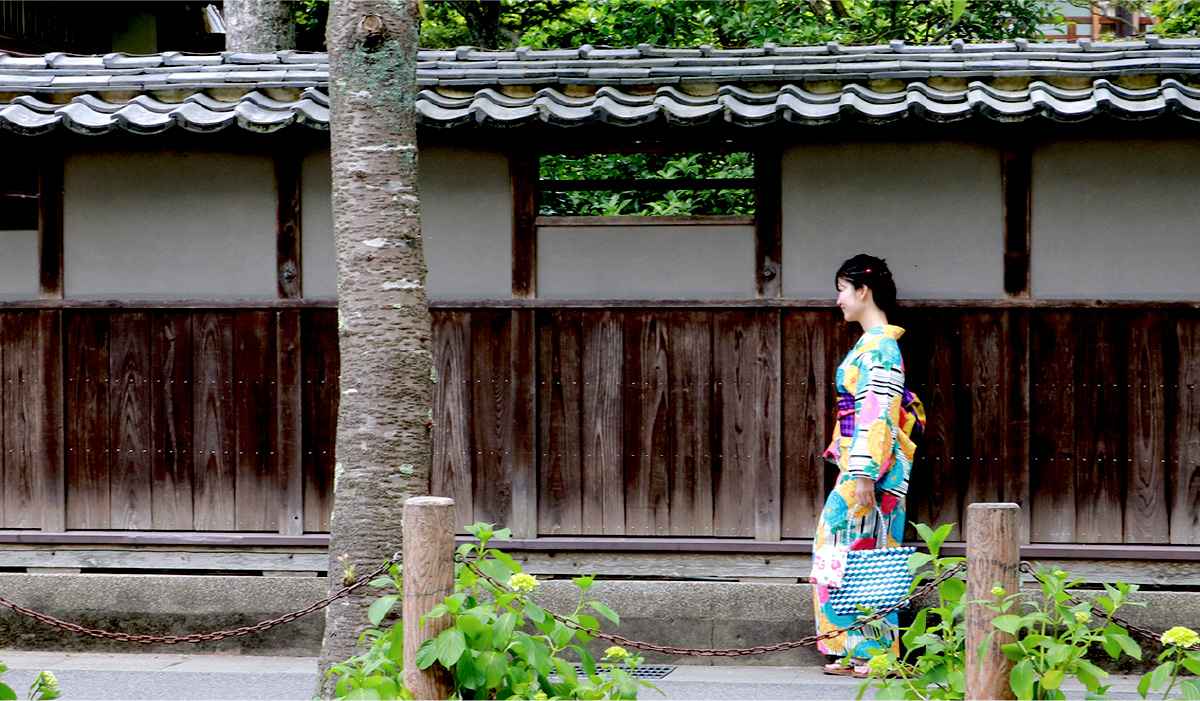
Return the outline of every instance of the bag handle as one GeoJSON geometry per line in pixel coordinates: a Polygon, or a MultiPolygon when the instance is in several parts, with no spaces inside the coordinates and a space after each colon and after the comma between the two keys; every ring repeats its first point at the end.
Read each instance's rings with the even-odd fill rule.
{"type": "Polygon", "coordinates": [[[876,523],[875,526],[875,549],[887,549],[887,540],[888,530],[884,525],[883,515],[880,507],[877,502],[874,510],[876,523]]]}

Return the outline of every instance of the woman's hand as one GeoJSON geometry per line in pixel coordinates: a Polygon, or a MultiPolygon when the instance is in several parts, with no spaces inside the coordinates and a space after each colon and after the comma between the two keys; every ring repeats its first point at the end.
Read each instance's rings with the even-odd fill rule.
{"type": "Polygon", "coordinates": [[[875,481],[867,477],[858,477],[856,480],[855,492],[858,508],[855,509],[857,515],[863,514],[874,509],[876,505],[875,492],[875,481]],[[859,509],[864,509],[865,511],[859,513],[859,509]]]}

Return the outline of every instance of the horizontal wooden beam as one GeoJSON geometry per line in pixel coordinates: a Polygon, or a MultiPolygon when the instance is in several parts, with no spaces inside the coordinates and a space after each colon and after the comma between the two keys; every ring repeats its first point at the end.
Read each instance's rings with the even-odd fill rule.
{"type": "Polygon", "coordinates": [[[179,309],[183,310],[262,309],[335,309],[338,305],[336,299],[313,299],[209,300],[91,300],[69,299],[15,300],[0,300],[0,310],[7,309],[19,310],[58,309],[179,309]]]}
{"type": "Polygon", "coordinates": [[[540,192],[591,192],[626,191],[661,192],[683,190],[713,190],[754,189],[756,181],[752,178],[667,178],[651,179],[641,178],[631,179],[583,180],[536,180],[536,189],[540,192]]]}
{"type": "Polygon", "coordinates": [[[284,535],[273,533],[199,532],[81,530],[55,533],[31,530],[0,530],[0,546],[5,544],[56,545],[125,545],[148,546],[222,546],[290,548],[328,548],[329,535],[325,533],[314,533],[298,535],[284,535]]]}
{"type": "MultiPolygon", "coordinates": [[[[778,299],[768,298],[719,300],[574,299],[557,299],[538,298],[524,299],[430,300],[430,309],[502,309],[525,308],[564,309],[755,309],[760,308],[831,309],[836,306],[834,299],[778,299]]],[[[967,300],[944,299],[900,300],[900,308],[923,309],[1042,309],[1050,310],[1095,309],[1165,310],[1178,309],[1200,309],[1200,301],[1082,300],[1052,300],[1010,298],[967,300]]]]}
{"type": "Polygon", "coordinates": [[[534,225],[540,227],[564,227],[627,226],[753,226],[756,218],[752,215],[707,215],[685,216],[655,216],[623,215],[621,216],[539,216],[535,218],[534,225]]]}
{"type": "Polygon", "coordinates": [[[310,549],[306,553],[288,549],[212,548],[207,549],[154,546],[9,545],[0,549],[0,568],[53,568],[119,570],[200,570],[298,572],[314,572],[327,571],[329,559],[326,549],[310,549]]]}

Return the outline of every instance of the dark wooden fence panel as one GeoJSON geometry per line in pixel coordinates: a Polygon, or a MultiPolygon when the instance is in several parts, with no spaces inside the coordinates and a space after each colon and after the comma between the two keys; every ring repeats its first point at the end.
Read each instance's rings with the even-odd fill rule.
{"type": "MultiPolygon", "coordinates": [[[[811,537],[835,471],[819,459],[835,426],[833,372],[856,338],[834,309],[545,309],[536,311],[536,428],[510,426],[517,378],[509,310],[435,310],[438,362],[440,382],[434,439],[439,490],[472,504],[471,516],[504,523],[512,507],[511,480],[537,474],[538,532],[543,535],[714,536],[771,539],[811,537]],[[514,430],[537,432],[535,464],[511,456],[514,430]],[[448,446],[469,446],[446,456],[448,446]]],[[[908,503],[910,518],[931,524],[962,523],[965,506],[973,501],[1010,500],[1027,505],[1026,538],[1035,542],[1200,543],[1200,470],[1193,465],[1200,454],[1200,326],[1192,309],[912,309],[904,313],[907,382],[925,401],[929,427],[921,440],[908,503]]]]}
{"type": "Polygon", "coordinates": [[[338,363],[335,311],[329,310],[169,310],[45,309],[0,312],[0,522],[6,528],[60,530],[196,530],[301,532],[327,530],[330,506],[338,363]]]}

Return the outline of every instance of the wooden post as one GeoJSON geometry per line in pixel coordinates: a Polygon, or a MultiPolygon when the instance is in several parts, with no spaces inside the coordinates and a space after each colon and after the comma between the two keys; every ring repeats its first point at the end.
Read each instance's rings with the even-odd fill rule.
{"type": "Polygon", "coordinates": [[[402,620],[404,625],[403,650],[404,667],[403,676],[404,684],[418,700],[445,700],[453,694],[453,687],[449,671],[437,663],[425,670],[417,669],[416,653],[422,643],[450,627],[450,617],[430,619],[421,626],[420,619],[454,591],[454,499],[442,497],[421,496],[409,498],[404,504],[402,620]]]}
{"type": "MultiPolygon", "coordinates": [[[[975,503],[968,506],[966,523],[967,601],[997,601],[991,590],[997,584],[1010,594],[1019,590],[1020,534],[1020,507],[1013,503],[975,503]]],[[[1001,651],[1001,645],[1012,642],[1011,636],[997,631],[981,657],[979,648],[994,629],[991,622],[997,614],[984,603],[971,603],[966,606],[966,699],[986,699],[1009,700],[1016,699],[1008,682],[1013,664],[1001,651]]]]}

